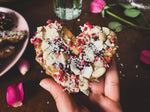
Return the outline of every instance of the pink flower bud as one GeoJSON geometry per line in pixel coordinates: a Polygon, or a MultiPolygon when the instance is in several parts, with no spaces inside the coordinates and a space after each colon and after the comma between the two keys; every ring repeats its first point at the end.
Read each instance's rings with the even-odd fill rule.
{"type": "Polygon", "coordinates": [[[20,59],[17,64],[20,72],[23,76],[24,75],[29,71],[30,67],[30,63],[28,61],[24,59],[20,59]]]}
{"type": "Polygon", "coordinates": [[[103,9],[106,4],[104,1],[105,0],[94,0],[91,2],[90,11],[90,12],[94,13],[98,13],[102,12],[103,9]]]}
{"type": "Polygon", "coordinates": [[[145,63],[148,64],[150,64],[150,50],[143,50],[140,55],[140,60],[145,63]]]}
{"type": "Polygon", "coordinates": [[[6,97],[7,101],[8,104],[14,107],[17,107],[22,106],[23,103],[22,102],[24,98],[24,94],[23,87],[22,83],[17,84],[19,85],[12,85],[7,88],[7,93],[6,97]]]}

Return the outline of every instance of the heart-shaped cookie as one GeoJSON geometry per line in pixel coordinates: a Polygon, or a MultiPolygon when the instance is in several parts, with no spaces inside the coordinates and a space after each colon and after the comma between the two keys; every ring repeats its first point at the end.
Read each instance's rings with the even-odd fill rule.
{"type": "Polygon", "coordinates": [[[31,43],[34,44],[35,49],[36,53],[36,61],[45,69],[46,73],[47,74],[52,76],[56,82],[63,86],[65,90],[69,91],[70,92],[77,92],[81,91],[88,96],[89,92],[89,87],[91,82],[95,81],[104,74],[109,66],[111,59],[117,48],[116,44],[117,38],[114,32],[109,29],[105,27],[94,26],[89,24],[88,22],[81,26],[81,30],[82,32],[76,37],[65,27],[56,21],[53,23],[49,23],[48,25],[44,26],[38,27],[35,36],[31,39],[31,43]]]}

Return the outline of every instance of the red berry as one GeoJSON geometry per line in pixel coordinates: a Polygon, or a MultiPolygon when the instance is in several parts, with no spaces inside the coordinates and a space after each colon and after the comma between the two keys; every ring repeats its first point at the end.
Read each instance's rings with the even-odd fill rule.
{"type": "Polygon", "coordinates": [[[92,33],[92,36],[96,35],[96,33],[92,33]]]}
{"type": "Polygon", "coordinates": [[[72,45],[73,48],[75,48],[75,45],[72,45]]]}
{"type": "Polygon", "coordinates": [[[43,54],[42,53],[37,56],[38,58],[43,57],[43,54]]]}
{"type": "Polygon", "coordinates": [[[85,28],[82,30],[87,31],[87,27],[83,27],[85,28]]]}
{"type": "Polygon", "coordinates": [[[36,38],[36,42],[39,43],[43,42],[42,41],[40,38],[36,38]]]}
{"type": "Polygon", "coordinates": [[[89,38],[92,38],[90,37],[92,36],[88,35],[89,38]]]}
{"type": "Polygon", "coordinates": [[[71,47],[72,46],[72,42],[69,42],[69,47],[71,47]]]}
{"type": "Polygon", "coordinates": [[[82,60],[81,65],[85,65],[85,61],[83,61],[82,60]]]}
{"type": "Polygon", "coordinates": [[[71,58],[70,54],[67,54],[67,57],[70,59],[71,58]]]}
{"type": "Polygon", "coordinates": [[[47,22],[47,24],[51,24],[52,21],[51,20],[47,20],[46,24],[47,22]]]}
{"type": "Polygon", "coordinates": [[[73,74],[71,74],[71,79],[75,79],[77,77],[73,74]]]}
{"type": "Polygon", "coordinates": [[[84,23],[87,25],[90,25],[89,22],[84,23]]]}
{"type": "Polygon", "coordinates": [[[56,21],[55,21],[56,25],[60,22],[56,21]]]}
{"type": "Polygon", "coordinates": [[[34,44],[35,40],[34,38],[31,38],[30,41],[31,44],[34,44]]]}
{"type": "Polygon", "coordinates": [[[88,25],[88,26],[91,30],[93,27],[93,25],[88,25]]]}
{"type": "Polygon", "coordinates": [[[111,47],[107,50],[111,51],[113,49],[111,47]]]}
{"type": "Polygon", "coordinates": [[[82,37],[84,35],[78,35],[78,37],[82,37]]]}
{"type": "Polygon", "coordinates": [[[95,62],[98,61],[98,57],[95,57],[94,61],[95,59],[95,62]]]}
{"type": "Polygon", "coordinates": [[[65,45],[63,49],[66,50],[67,48],[65,45]]]}
{"type": "Polygon", "coordinates": [[[37,48],[37,45],[34,45],[34,48],[37,48]]]}
{"type": "Polygon", "coordinates": [[[78,49],[79,52],[82,53],[82,49],[78,49]]]}
{"type": "Polygon", "coordinates": [[[79,39],[77,41],[79,47],[81,44],[81,39],[79,39]]]}
{"type": "Polygon", "coordinates": [[[81,42],[84,46],[85,44],[85,43],[83,39],[81,42]]]}
{"type": "Polygon", "coordinates": [[[60,55],[60,53],[55,54],[59,57],[60,55]]]}
{"type": "Polygon", "coordinates": [[[57,76],[55,73],[53,76],[56,80],[57,76]]]}
{"type": "Polygon", "coordinates": [[[110,62],[111,58],[112,57],[108,57],[107,61],[110,62]]]}
{"type": "Polygon", "coordinates": [[[60,77],[61,76],[63,75],[63,71],[61,69],[59,72],[60,77]]]}
{"type": "Polygon", "coordinates": [[[59,40],[55,38],[54,41],[57,42],[59,40]]]}
{"type": "Polygon", "coordinates": [[[114,43],[114,38],[113,39],[112,37],[111,42],[114,43]]]}

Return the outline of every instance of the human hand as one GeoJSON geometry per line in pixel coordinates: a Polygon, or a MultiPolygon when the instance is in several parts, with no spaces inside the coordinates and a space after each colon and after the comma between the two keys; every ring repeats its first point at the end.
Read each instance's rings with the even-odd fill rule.
{"type": "MultiPolygon", "coordinates": [[[[91,87],[91,91],[88,97],[89,102],[91,102],[92,106],[95,107],[94,105],[96,105],[100,108],[98,108],[98,112],[122,112],[121,106],[119,102],[120,98],[119,93],[119,80],[116,67],[114,60],[113,61],[111,66],[106,73],[105,77],[101,77],[99,80],[99,82],[96,82],[92,83],[91,87]]],[[[59,112],[90,112],[89,107],[84,105],[78,105],[73,99],[70,94],[69,94],[65,91],[63,91],[62,87],[58,84],[52,79],[45,78],[47,79],[43,79],[40,83],[40,86],[50,92],[56,102],[57,108],[59,112]]],[[[80,98],[79,100],[81,100],[80,98]]]]}

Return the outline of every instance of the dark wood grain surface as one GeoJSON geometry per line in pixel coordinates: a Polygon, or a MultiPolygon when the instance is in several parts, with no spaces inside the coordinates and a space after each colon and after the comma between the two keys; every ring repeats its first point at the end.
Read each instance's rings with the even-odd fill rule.
{"type": "MultiPolygon", "coordinates": [[[[137,29],[130,27],[123,23],[123,32],[117,33],[118,37],[118,42],[119,48],[115,57],[115,60],[117,65],[120,81],[120,90],[121,104],[123,108],[124,112],[150,112],[149,104],[150,106],[150,66],[143,63],[139,60],[139,55],[142,50],[150,50],[150,31],[143,30],[137,29]]],[[[50,94],[39,86],[40,80],[48,76],[44,73],[41,67],[35,60],[35,54],[33,46],[29,41],[27,48],[24,53],[22,57],[30,61],[31,66],[30,71],[24,76],[21,75],[16,65],[0,78],[0,112],[58,112],[56,107],[55,102],[50,94]],[[16,108],[9,106],[6,101],[6,97],[7,87],[13,84],[18,84],[16,83],[23,82],[25,97],[23,102],[23,106],[16,108]]],[[[53,11],[53,7],[52,0],[19,0],[15,1],[13,0],[12,2],[0,3],[0,6],[10,8],[20,13],[27,21],[29,25],[30,31],[30,38],[33,36],[37,26],[46,25],[46,22],[48,19],[60,21],[64,23],[66,27],[72,31],[74,35],[78,35],[80,31],[79,26],[83,24],[88,21],[92,24],[95,25],[108,26],[109,21],[115,21],[117,20],[107,14],[103,19],[100,14],[93,14],[89,12],[90,4],[90,0],[83,0],[83,7],[82,14],[77,19],[69,21],[63,21],[56,17],[53,11]]],[[[123,15],[121,10],[118,6],[111,11],[121,16],[123,15]]],[[[150,10],[144,10],[144,14],[146,18],[150,20],[150,10]]],[[[81,97],[85,97],[81,93],[72,96],[81,101],[81,97]]],[[[84,98],[83,101],[84,103],[84,98]]]]}

